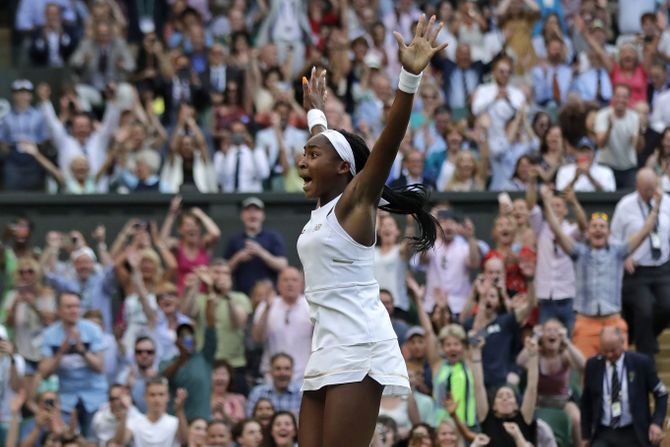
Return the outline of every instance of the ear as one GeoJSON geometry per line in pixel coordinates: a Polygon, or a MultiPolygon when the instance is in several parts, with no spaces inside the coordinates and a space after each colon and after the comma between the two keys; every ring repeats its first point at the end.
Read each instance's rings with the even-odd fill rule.
{"type": "Polygon", "coordinates": [[[339,164],[337,170],[337,174],[339,175],[350,174],[350,163],[342,160],[339,164]]]}

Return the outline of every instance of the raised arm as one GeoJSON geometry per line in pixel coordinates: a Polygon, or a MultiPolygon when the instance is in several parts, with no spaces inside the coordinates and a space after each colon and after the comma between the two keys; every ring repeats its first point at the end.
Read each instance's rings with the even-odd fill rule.
{"type": "Polygon", "coordinates": [[[172,228],[176,219],[180,209],[181,209],[182,199],[180,195],[175,195],[170,203],[169,209],[165,219],[162,225],[160,233],[160,239],[163,241],[167,241],[172,231],[172,228]]]}
{"type": "Polygon", "coordinates": [[[531,424],[534,419],[537,397],[537,391],[539,376],[539,359],[537,342],[530,337],[526,339],[525,347],[528,354],[527,373],[527,384],[521,407],[521,413],[526,423],[531,424]]]}
{"type": "Polygon", "coordinates": [[[481,349],[483,345],[483,339],[481,336],[476,345],[470,347],[470,356],[469,365],[473,375],[475,396],[475,401],[478,421],[482,423],[485,419],[489,411],[489,404],[486,392],[482,362],[482,356],[481,349]]]}
{"type": "Polygon", "coordinates": [[[199,208],[195,207],[191,209],[191,213],[197,218],[204,227],[206,233],[203,239],[204,245],[208,248],[212,247],[213,245],[217,243],[221,235],[220,229],[216,223],[203,211],[199,208]]]}
{"type": "Polygon", "coordinates": [[[567,203],[572,206],[573,212],[574,213],[576,222],[581,232],[585,232],[588,226],[588,220],[585,212],[579,201],[576,196],[575,191],[571,188],[566,188],[563,192],[564,197],[567,203]]]}
{"type": "Polygon", "coordinates": [[[433,371],[437,371],[441,363],[441,359],[439,353],[439,347],[437,338],[435,335],[430,318],[424,308],[422,300],[423,295],[420,287],[415,287],[419,285],[415,281],[410,288],[412,292],[411,295],[415,303],[418,319],[421,326],[424,330],[426,334],[427,355],[427,359],[433,371]]]}
{"type": "Polygon", "coordinates": [[[63,172],[40,152],[38,148],[34,143],[28,142],[21,142],[19,147],[23,149],[24,152],[30,155],[50,174],[55,178],[61,187],[65,186],[65,180],[63,172]]]}
{"type": "Polygon", "coordinates": [[[555,236],[556,236],[557,241],[566,254],[571,255],[574,250],[574,241],[560,229],[560,225],[551,207],[550,202],[553,194],[549,188],[543,185],[541,189],[541,192],[544,205],[545,214],[545,218],[555,236]]]}

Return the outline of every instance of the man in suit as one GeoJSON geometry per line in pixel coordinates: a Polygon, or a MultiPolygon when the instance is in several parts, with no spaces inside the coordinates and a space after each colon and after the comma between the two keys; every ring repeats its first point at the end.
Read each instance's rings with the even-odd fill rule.
{"type": "Polygon", "coordinates": [[[242,85],[244,79],[243,74],[240,70],[234,68],[227,64],[227,56],[225,47],[217,42],[209,49],[208,58],[208,66],[202,75],[202,83],[207,91],[215,91],[221,93],[225,91],[228,80],[232,80],[236,81],[238,86],[242,85]]]}
{"type": "Polygon", "coordinates": [[[400,188],[412,184],[423,184],[428,189],[435,189],[435,185],[434,181],[423,176],[424,164],[424,154],[420,151],[416,149],[410,149],[403,158],[403,165],[404,167],[401,175],[396,179],[390,182],[389,186],[395,188],[400,188]]]}
{"type": "Polygon", "coordinates": [[[62,67],[77,47],[77,39],[76,34],[72,28],[63,24],[61,16],[61,7],[54,3],[47,3],[45,10],[45,15],[46,21],[44,25],[33,32],[30,48],[30,58],[33,65],[38,66],[62,67]]]}
{"type": "Polygon", "coordinates": [[[442,88],[447,102],[452,110],[459,109],[464,109],[469,107],[470,97],[482,80],[486,67],[481,61],[472,61],[470,45],[464,43],[459,43],[456,49],[455,58],[455,62],[445,57],[436,57],[433,61],[433,66],[442,72],[442,88]]]}
{"type": "Polygon", "coordinates": [[[642,446],[647,447],[659,444],[662,434],[662,425],[666,414],[668,399],[666,387],[659,379],[651,362],[646,355],[624,351],[624,338],[622,333],[617,327],[606,327],[601,334],[601,354],[591,358],[587,361],[584,377],[584,386],[581,404],[581,413],[582,447],[623,447],[642,446]],[[654,414],[650,410],[649,393],[654,395],[654,414]]]}

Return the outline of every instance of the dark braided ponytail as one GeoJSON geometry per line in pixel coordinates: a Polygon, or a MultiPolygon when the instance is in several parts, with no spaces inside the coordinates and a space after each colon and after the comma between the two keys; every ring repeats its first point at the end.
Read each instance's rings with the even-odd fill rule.
{"type": "MultiPolygon", "coordinates": [[[[438,222],[430,212],[428,208],[429,204],[429,192],[423,184],[412,184],[401,188],[391,188],[384,185],[381,197],[389,203],[378,207],[393,214],[412,215],[419,226],[419,235],[411,238],[411,244],[417,251],[424,251],[429,249],[434,245],[437,235],[438,222]]],[[[363,170],[370,154],[370,150],[364,140],[359,136],[341,129],[337,129],[346,139],[352,149],[356,165],[356,173],[363,170]]]]}

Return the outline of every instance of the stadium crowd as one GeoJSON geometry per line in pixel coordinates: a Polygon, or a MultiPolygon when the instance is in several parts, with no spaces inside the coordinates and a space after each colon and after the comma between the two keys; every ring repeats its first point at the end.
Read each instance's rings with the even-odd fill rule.
{"type": "Polygon", "coordinates": [[[492,245],[478,238],[476,224],[445,202],[432,209],[442,231],[434,248],[424,253],[412,252],[413,223],[379,212],[375,274],[405,357],[413,392],[405,397],[383,397],[373,446],[655,446],[663,439],[668,393],[654,370],[659,336],[670,320],[670,195],[670,173],[669,4],[654,0],[514,0],[462,1],[235,0],[21,0],[17,2],[13,38],[18,66],[52,68],[61,76],[46,83],[15,79],[9,107],[0,107],[0,189],[72,194],[163,192],[175,195],[162,223],[132,219],[114,236],[101,225],[91,234],[51,231],[39,242],[29,219],[17,216],[5,230],[0,247],[0,299],[0,444],[11,446],[296,446],[301,381],[311,349],[311,320],[300,267],[288,265],[285,241],[265,218],[263,201],[251,195],[239,205],[244,231],[224,242],[225,251],[215,252],[221,229],[202,209],[183,207],[179,192],[301,192],[297,167],[308,135],[300,81],[315,67],[327,70],[328,98],[324,109],[330,127],[356,131],[372,145],[382,130],[400,70],[393,30],[409,39],[420,13],[435,14],[446,26],[437,39],[451,43],[423,76],[407,132],[388,183],[396,188],[418,183],[439,192],[498,191],[499,212],[493,223],[492,245]],[[576,192],[627,190],[612,215],[583,212],[576,192]],[[507,191],[520,191],[524,197],[512,200],[507,191]]]}

